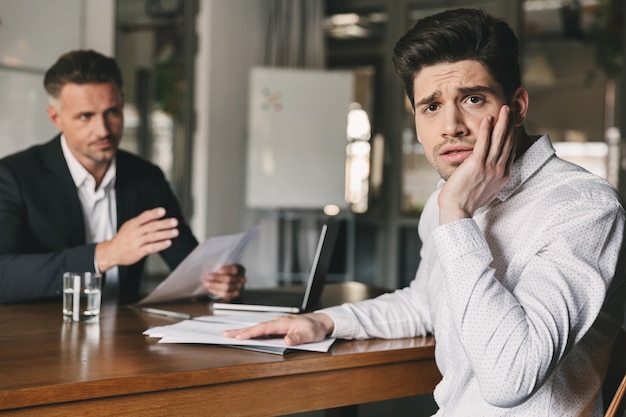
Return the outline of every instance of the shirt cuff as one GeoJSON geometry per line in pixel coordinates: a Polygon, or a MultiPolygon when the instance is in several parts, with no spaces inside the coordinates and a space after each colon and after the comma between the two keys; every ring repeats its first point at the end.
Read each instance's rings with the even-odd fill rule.
{"type": "Polygon", "coordinates": [[[353,315],[347,308],[342,305],[339,306],[331,307],[315,311],[317,313],[323,313],[329,316],[333,322],[333,330],[329,337],[334,338],[339,338],[350,339],[354,337],[356,333],[356,323],[353,315]]]}
{"type": "Polygon", "coordinates": [[[99,268],[96,257],[95,252],[94,255],[93,263],[94,267],[94,272],[95,272],[99,274],[101,273],[99,269],[99,268]]]}
{"type": "Polygon", "coordinates": [[[467,218],[448,223],[438,227],[433,231],[433,236],[437,252],[443,266],[457,264],[459,259],[473,252],[489,250],[483,235],[476,222],[472,218],[467,218]]]}

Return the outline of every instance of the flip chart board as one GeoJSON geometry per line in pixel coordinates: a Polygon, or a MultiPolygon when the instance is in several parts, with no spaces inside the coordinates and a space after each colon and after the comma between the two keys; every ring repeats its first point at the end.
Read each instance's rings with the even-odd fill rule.
{"type": "Polygon", "coordinates": [[[353,93],[353,74],[348,71],[334,71],[256,67],[250,73],[246,198],[247,207],[256,208],[284,208],[293,209],[320,208],[330,204],[347,207],[344,197],[347,116],[353,93]]]}

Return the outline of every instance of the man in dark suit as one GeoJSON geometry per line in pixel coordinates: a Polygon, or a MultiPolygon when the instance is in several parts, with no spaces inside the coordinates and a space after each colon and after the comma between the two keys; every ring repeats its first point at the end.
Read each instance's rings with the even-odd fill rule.
{"type": "MultiPolygon", "coordinates": [[[[95,271],[105,274],[105,293],[117,294],[122,300],[134,300],[139,296],[140,280],[147,254],[159,253],[172,270],[196,247],[198,242],[183,218],[178,202],[160,169],[146,160],[118,149],[123,129],[123,81],[120,69],[115,61],[96,52],[79,50],[65,54],[45,73],[44,84],[49,97],[48,115],[60,134],[48,142],[0,159],[0,303],[14,302],[58,296],[62,293],[62,274],[66,271],[95,271]]],[[[238,265],[228,265],[205,277],[199,277],[208,291],[217,297],[227,299],[235,298],[245,283],[243,268],[238,265]]]]}

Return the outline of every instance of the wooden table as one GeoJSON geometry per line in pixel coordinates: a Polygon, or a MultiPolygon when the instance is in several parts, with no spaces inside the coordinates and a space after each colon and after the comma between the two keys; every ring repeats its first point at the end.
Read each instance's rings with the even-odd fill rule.
{"type": "MultiPolygon", "coordinates": [[[[174,323],[175,319],[148,314],[132,308],[112,304],[103,306],[99,324],[63,323],[60,302],[41,303],[0,306],[0,412],[16,416],[122,415],[145,416],[201,415],[224,416],[273,416],[322,409],[328,409],[431,392],[441,377],[434,362],[434,340],[430,337],[393,340],[337,341],[328,353],[300,352],[283,356],[215,346],[162,344],[141,335],[150,326],[174,323]]],[[[327,304],[371,296],[366,287],[355,282],[327,286],[324,295],[327,304]]],[[[210,314],[210,302],[191,302],[167,307],[195,315],[210,314]]]]}

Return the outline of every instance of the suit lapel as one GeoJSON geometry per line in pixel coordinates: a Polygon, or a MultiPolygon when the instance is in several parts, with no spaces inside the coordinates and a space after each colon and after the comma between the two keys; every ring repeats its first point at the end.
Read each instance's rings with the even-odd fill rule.
{"type": "MultiPolygon", "coordinates": [[[[128,161],[123,151],[118,150],[116,157],[116,181],[115,185],[117,208],[117,230],[127,221],[136,215],[134,211],[138,208],[137,195],[137,184],[128,161]]],[[[122,294],[131,293],[136,290],[126,288],[131,286],[129,279],[137,281],[139,277],[128,277],[129,273],[129,266],[119,266],[120,286],[120,290],[122,294]]]]}
{"type": "Polygon", "coordinates": [[[47,175],[42,175],[42,186],[49,190],[54,190],[52,194],[55,201],[50,201],[49,210],[57,210],[53,217],[67,224],[64,228],[70,236],[70,240],[76,244],[84,244],[85,240],[85,227],[81,205],[76,188],[63,155],[60,140],[60,135],[41,147],[42,155],[42,164],[45,168],[47,175]]]}
{"type": "Polygon", "coordinates": [[[133,210],[136,210],[138,205],[137,201],[136,182],[126,159],[123,151],[118,151],[116,158],[116,183],[115,188],[116,190],[118,230],[121,225],[135,215],[133,210]]]}

